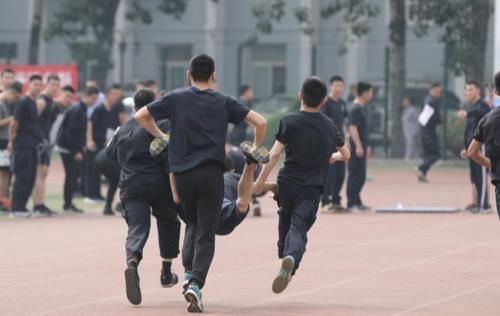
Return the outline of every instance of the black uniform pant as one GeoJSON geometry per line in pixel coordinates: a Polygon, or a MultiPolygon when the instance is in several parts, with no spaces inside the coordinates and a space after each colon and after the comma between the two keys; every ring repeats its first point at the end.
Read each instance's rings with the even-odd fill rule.
{"type": "Polygon", "coordinates": [[[338,161],[333,164],[329,165],[326,179],[324,191],[321,200],[323,205],[331,203],[339,205],[341,204],[341,199],[340,194],[343,184],[345,180],[346,170],[346,165],[344,161],[338,161]]]}
{"type": "Polygon", "coordinates": [[[427,131],[423,130],[422,133],[423,157],[423,162],[418,168],[425,176],[435,162],[436,163],[440,158],[440,148],[438,136],[435,131],[427,131]]]}
{"type": "Polygon", "coordinates": [[[108,188],[106,196],[106,200],[105,209],[112,209],[113,200],[118,187],[119,182],[120,178],[120,173],[121,169],[118,163],[107,156],[106,149],[103,149],[97,154],[96,159],[96,163],[97,169],[99,173],[104,175],[108,181],[108,188]]]}
{"type": "MultiPolygon", "coordinates": [[[[357,157],[354,150],[348,165],[347,193],[348,203],[348,207],[352,207],[356,205],[362,205],[361,192],[366,180],[367,169],[366,148],[363,157],[357,157]]],[[[354,144],[351,144],[351,148],[355,148],[354,144]]]]}
{"type": "Polygon", "coordinates": [[[127,180],[127,182],[122,184],[120,195],[124,209],[123,214],[128,226],[128,233],[126,241],[126,249],[127,261],[133,258],[142,259],[144,246],[149,236],[151,221],[151,212],[156,218],[160,252],[161,258],[174,258],[178,256],[179,248],[180,222],[177,215],[176,207],[171,194],[170,187],[167,175],[156,175],[148,176],[144,175],[136,178],[127,180]]]}
{"type": "Polygon", "coordinates": [[[301,261],[306,250],[307,238],[307,234],[315,221],[321,195],[322,188],[318,186],[303,186],[281,180],[278,184],[279,225],[278,229],[279,235],[277,246],[278,246],[278,257],[292,256],[295,261],[295,269],[297,269],[301,261]]]}
{"type": "Polygon", "coordinates": [[[95,151],[87,151],[85,158],[85,196],[92,198],[101,198],[101,192],[100,187],[101,185],[100,174],[97,168],[95,160],[96,156],[100,149],[100,148],[95,151]]]}
{"type": "Polygon", "coordinates": [[[175,174],[176,187],[179,195],[184,212],[186,223],[182,257],[185,271],[191,273],[191,280],[196,282],[203,288],[215,251],[215,237],[220,217],[224,192],[223,167],[217,163],[211,163],[199,166],[184,172],[175,174]]]}
{"type": "Polygon", "coordinates": [[[64,189],[64,206],[71,206],[74,194],[77,188],[77,182],[79,171],[80,166],[81,162],[74,159],[75,153],[61,153],[61,156],[65,172],[64,189]]]}
{"type": "Polygon", "coordinates": [[[20,147],[18,148],[14,148],[12,158],[12,171],[14,175],[14,179],[12,193],[12,211],[22,211],[26,209],[27,202],[32,193],[36,179],[38,160],[38,153],[36,147],[20,147]]]}
{"type": "Polygon", "coordinates": [[[495,187],[496,195],[496,200],[497,212],[500,219],[500,183],[494,183],[495,187]]]}
{"type": "Polygon", "coordinates": [[[486,208],[488,204],[488,197],[487,190],[488,192],[487,181],[487,173],[486,169],[478,164],[474,160],[469,160],[470,177],[471,183],[475,186],[476,190],[477,198],[477,204],[479,208],[486,208]]]}

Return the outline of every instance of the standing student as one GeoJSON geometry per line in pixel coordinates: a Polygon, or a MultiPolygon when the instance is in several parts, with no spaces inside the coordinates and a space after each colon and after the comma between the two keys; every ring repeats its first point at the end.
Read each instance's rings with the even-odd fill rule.
{"type": "MultiPolygon", "coordinates": [[[[466,152],[472,142],[474,134],[481,119],[490,112],[490,107],[486,104],[481,97],[481,90],[479,84],[475,81],[470,81],[466,83],[465,92],[465,100],[468,105],[457,113],[458,118],[466,121],[464,137],[464,149],[461,156],[466,156],[466,152]]],[[[466,209],[474,212],[478,212],[488,210],[490,207],[488,202],[487,187],[487,175],[486,168],[482,167],[473,160],[469,160],[470,180],[473,186],[474,197],[472,204],[466,207],[466,209]]]]}
{"type": "Polygon", "coordinates": [[[286,115],[281,119],[275,142],[270,152],[271,160],[264,167],[255,184],[254,192],[259,193],[263,191],[267,178],[278,162],[282,152],[286,154],[284,166],[279,172],[277,184],[279,212],[278,243],[278,255],[282,262],[281,269],[273,282],[272,289],[275,294],[284,291],[293,275],[299,266],[306,249],[307,233],[314,223],[325,181],[326,173],[329,163],[348,159],[350,154],[342,138],[333,121],[320,112],[320,107],[324,100],[327,90],[325,85],[318,77],[311,77],[306,79],[302,85],[299,96],[301,103],[300,111],[294,112],[286,115]]]}
{"type": "MultiPolygon", "coordinates": [[[[86,173],[85,171],[86,186],[85,190],[87,196],[86,201],[92,203],[95,201],[104,200],[101,194],[101,185],[100,174],[96,166],[95,159],[98,152],[105,148],[106,141],[109,139],[115,129],[125,123],[126,119],[124,106],[120,102],[123,92],[120,85],[115,84],[106,90],[104,102],[96,107],[93,111],[91,116],[87,124],[86,141],[87,153],[85,157],[86,173]]],[[[104,215],[112,215],[114,214],[109,204],[108,199],[103,212],[104,215]]]]}
{"type": "Polygon", "coordinates": [[[47,83],[45,89],[38,98],[43,104],[44,109],[39,116],[40,136],[40,141],[37,146],[38,154],[38,160],[37,175],[33,195],[34,211],[49,215],[55,213],[45,205],[46,185],[49,169],[52,149],[50,142],[50,131],[55,120],[54,115],[55,109],[54,98],[59,94],[60,84],[60,78],[55,74],[50,74],[47,79],[47,83]]]}
{"type": "MultiPolygon", "coordinates": [[[[122,127],[118,129],[108,146],[107,153],[110,159],[117,161],[122,170],[120,176],[120,195],[124,209],[123,214],[128,226],[128,235],[126,241],[126,251],[127,267],[125,274],[127,297],[132,304],[136,305],[140,304],[142,297],[139,281],[138,267],[143,257],[143,249],[148,238],[151,224],[150,222],[151,212],[156,218],[162,267],[160,279],[162,287],[173,287],[178,281],[177,275],[171,271],[172,261],[178,256],[179,248],[180,223],[177,212],[178,207],[174,203],[169,184],[169,168],[166,151],[156,156],[151,156],[149,148],[154,138],[132,118],[122,127]]],[[[148,89],[141,89],[134,95],[135,111],[156,100],[154,92],[148,89]]],[[[167,133],[169,129],[169,120],[158,121],[158,126],[163,133],[167,133]]]]}
{"type": "Polygon", "coordinates": [[[57,136],[57,146],[60,152],[65,172],[64,189],[64,200],[63,211],[80,213],[84,212],[73,204],[73,197],[77,187],[77,180],[81,163],[83,162],[86,141],[87,111],[95,102],[99,93],[98,89],[94,87],[88,87],[85,91],[80,101],[69,108],[65,111],[65,115],[57,136]]]}
{"type": "Polygon", "coordinates": [[[427,175],[430,169],[440,158],[440,146],[437,131],[437,126],[441,124],[442,120],[441,118],[440,107],[442,89],[439,83],[432,84],[428,95],[425,100],[424,111],[428,105],[432,110],[432,114],[422,127],[421,134],[422,132],[423,161],[416,171],[419,182],[428,182],[427,175]]]}
{"type": "Polygon", "coordinates": [[[201,290],[204,285],[215,251],[215,238],[223,197],[223,176],[225,164],[225,143],[228,122],[239,125],[243,120],[255,128],[255,148],[263,143],[267,123],[264,118],[232,98],[211,89],[211,83],[215,81],[215,63],[211,57],[203,54],[191,58],[187,76],[192,86],[175,90],[137,112],[135,118],[143,127],[155,137],[166,139],[166,135],[156,125],[155,120],[170,119],[171,125],[169,155],[172,193],[175,201],[183,205],[186,215],[186,227],[183,250],[183,261],[185,276],[189,283],[188,289],[185,293],[185,298],[189,302],[188,312],[202,312],[201,290]]]}
{"type": "Polygon", "coordinates": [[[37,103],[37,99],[43,88],[42,76],[34,74],[29,79],[29,86],[26,94],[15,107],[14,117],[10,127],[8,149],[12,151],[12,171],[15,176],[12,191],[12,215],[18,217],[29,217],[31,215],[26,206],[28,200],[32,193],[36,178],[38,159],[37,146],[40,134],[38,116],[39,109],[43,111],[41,102],[37,103]]]}
{"type": "MultiPolygon", "coordinates": [[[[472,141],[468,149],[468,156],[480,165],[489,169],[491,173],[492,183],[496,189],[496,203],[498,213],[500,217],[500,135],[499,131],[500,121],[500,108],[497,107],[480,120],[473,137],[472,141]],[[483,151],[483,147],[485,147],[485,151],[483,151]]],[[[500,96],[500,72],[497,72],[494,77],[495,93],[496,97],[500,96]]]]}
{"type": "Polygon", "coordinates": [[[367,112],[366,108],[373,98],[373,88],[369,83],[359,82],[357,86],[357,96],[353,102],[354,106],[349,115],[350,147],[353,153],[352,157],[348,165],[347,195],[348,199],[348,208],[353,211],[366,211],[370,209],[362,202],[361,193],[363,187],[366,181],[367,165],[367,159],[371,154],[371,149],[369,139],[367,112]]]}
{"type": "MultiPolygon", "coordinates": [[[[324,104],[321,108],[321,112],[331,119],[332,119],[344,140],[347,133],[345,122],[348,115],[346,104],[342,97],[344,90],[344,82],[342,77],[338,76],[333,76],[330,81],[330,92],[324,104]]],[[[324,211],[330,211],[341,212],[346,210],[341,204],[341,200],[340,193],[345,180],[346,170],[346,164],[343,160],[329,166],[326,179],[325,188],[321,200],[324,211]]]]}

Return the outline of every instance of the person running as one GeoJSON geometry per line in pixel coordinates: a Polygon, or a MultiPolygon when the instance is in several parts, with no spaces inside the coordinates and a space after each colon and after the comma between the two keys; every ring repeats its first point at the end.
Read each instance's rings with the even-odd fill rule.
{"type": "Polygon", "coordinates": [[[137,112],[134,117],[145,129],[155,137],[166,141],[170,139],[169,161],[170,167],[172,193],[175,201],[182,203],[186,217],[186,226],[183,250],[183,263],[185,271],[185,279],[189,280],[189,285],[185,295],[189,312],[203,312],[201,293],[215,252],[215,236],[223,198],[223,177],[225,157],[224,151],[228,123],[238,124],[244,121],[255,128],[255,143],[245,149],[247,154],[257,158],[263,151],[261,147],[264,137],[267,124],[263,117],[232,98],[211,89],[211,85],[215,80],[215,62],[210,56],[203,54],[192,57],[187,75],[192,86],[175,90],[137,112]],[[164,119],[170,119],[171,127],[171,134],[167,135],[160,130],[155,122],[164,119]]]}
{"type": "Polygon", "coordinates": [[[320,78],[314,77],[308,77],[302,85],[299,97],[301,102],[301,110],[285,115],[280,121],[275,143],[270,151],[271,161],[266,164],[254,185],[255,192],[260,194],[264,189],[266,180],[278,162],[283,151],[286,153],[284,167],[279,171],[277,184],[279,212],[278,241],[278,255],[282,260],[281,268],[272,285],[273,293],[280,293],[284,291],[293,275],[298,268],[306,250],[307,234],[315,221],[325,181],[326,171],[330,163],[349,159],[350,153],[333,121],[320,112],[320,107],[326,96],[327,88],[320,78]]]}

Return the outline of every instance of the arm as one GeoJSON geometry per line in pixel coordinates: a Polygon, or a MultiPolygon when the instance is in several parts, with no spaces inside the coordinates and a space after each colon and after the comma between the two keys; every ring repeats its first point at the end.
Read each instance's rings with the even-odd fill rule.
{"type": "Polygon", "coordinates": [[[0,127],[4,127],[9,125],[11,123],[12,119],[12,117],[6,117],[8,118],[0,119],[0,127]]]}
{"type": "Polygon", "coordinates": [[[90,120],[87,121],[86,136],[86,146],[88,150],[95,151],[96,149],[96,145],[93,139],[93,130],[92,121],[90,120]]]}
{"type": "Polygon", "coordinates": [[[178,204],[180,203],[180,199],[178,195],[176,187],[175,178],[173,173],[169,173],[170,185],[172,193],[172,195],[174,202],[178,204]]]}
{"type": "Polygon", "coordinates": [[[19,121],[15,119],[13,119],[9,129],[9,140],[7,150],[11,150],[14,143],[16,139],[19,125],[19,121]]]}
{"type": "Polygon", "coordinates": [[[46,103],[44,99],[40,97],[36,99],[36,104],[38,116],[40,116],[44,111],[46,107],[46,103]]]}
{"type": "Polygon", "coordinates": [[[156,138],[162,138],[164,137],[164,133],[160,130],[152,116],[147,107],[142,107],[134,116],[134,117],[139,124],[145,129],[153,136],[156,138]]]}
{"type": "Polygon", "coordinates": [[[243,170],[242,175],[238,183],[238,197],[236,203],[237,208],[238,212],[243,214],[247,212],[252,198],[253,190],[254,173],[256,169],[257,165],[255,164],[250,165],[246,164],[243,170]]]}
{"type": "Polygon", "coordinates": [[[280,142],[276,140],[270,152],[270,160],[264,167],[257,180],[255,184],[254,191],[255,194],[259,194],[263,192],[264,185],[269,175],[276,165],[285,147],[285,145],[280,142]]]}
{"type": "Polygon", "coordinates": [[[255,134],[254,142],[257,146],[261,146],[264,140],[265,135],[266,131],[267,125],[266,119],[261,115],[254,111],[250,111],[246,117],[245,119],[245,123],[250,126],[254,129],[254,136],[255,134]]]}
{"type": "Polygon", "coordinates": [[[350,159],[351,154],[349,150],[347,145],[337,148],[339,150],[331,155],[330,162],[331,164],[336,162],[337,161],[346,161],[350,159]]]}
{"type": "Polygon", "coordinates": [[[487,169],[491,170],[491,160],[486,157],[485,157],[481,151],[482,143],[478,141],[474,138],[468,149],[468,157],[472,159],[477,163],[484,167],[489,168],[487,169]]]}
{"type": "Polygon", "coordinates": [[[358,127],[354,125],[351,125],[349,128],[350,134],[350,138],[353,142],[355,144],[356,156],[361,158],[364,154],[364,151],[363,146],[360,139],[358,127]]]}

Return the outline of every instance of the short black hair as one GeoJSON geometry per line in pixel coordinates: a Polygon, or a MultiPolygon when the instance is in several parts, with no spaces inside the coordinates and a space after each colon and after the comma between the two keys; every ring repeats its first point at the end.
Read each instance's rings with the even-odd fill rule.
{"type": "Polygon", "coordinates": [[[151,87],[157,86],[157,85],[156,81],[152,79],[147,79],[149,80],[144,80],[143,82],[143,86],[149,88],[153,88],[151,87]]]}
{"type": "Polygon", "coordinates": [[[470,80],[466,82],[466,85],[472,85],[476,87],[477,89],[481,90],[481,87],[479,83],[477,82],[479,81],[474,80],[470,80]]]}
{"type": "Polygon", "coordinates": [[[40,77],[42,76],[38,74],[34,74],[29,77],[29,82],[31,82],[37,80],[43,81],[42,77],[40,77]]]}
{"type": "Polygon", "coordinates": [[[252,88],[250,85],[246,84],[245,84],[241,86],[239,92],[239,94],[240,96],[244,94],[252,88]]]}
{"type": "Polygon", "coordinates": [[[98,88],[94,86],[90,86],[85,89],[84,95],[88,96],[97,95],[99,94],[99,90],[98,88]]]}
{"type": "Polygon", "coordinates": [[[66,85],[62,87],[62,91],[70,92],[70,93],[74,94],[76,92],[74,88],[70,85],[66,85]]]}
{"type": "Polygon", "coordinates": [[[6,86],[6,90],[12,90],[18,94],[21,94],[22,92],[23,86],[21,82],[17,81],[16,81],[10,85],[7,88],[6,86]]]}
{"type": "Polygon", "coordinates": [[[494,77],[494,86],[496,91],[499,92],[500,92],[500,71],[496,73],[494,77]]]}
{"type": "Polygon", "coordinates": [[[134,100],[134,105],[136,109],[140,109],[145,106],[151,103],[155,100],[156,97],[154,92],[149,89],[144,88],[136,92],[133,98],[134,100]]]}
{"type": "Polygon", "coordinates": [[[6,68],[2,70],[1,74],[2,78],[5,73],[15,74],[14,70],[11,68],[6,68]]]}
{"type": "Polygon", "coordinates": [[[434,89],[435,88],[441,87],[441,84],[437,82],[435,82],[431,84],[430,89],[434,89]]]}
{"type": "Polygon", "coordinates": [[[357,96],[361,96],[366,92],[372,89],[373,88],[371,84],[366,82],[358,82],[357,87],[357,96]]]}
{"type": "Polygon", "coordinates": [[[56,81],[60,81],[60,77],[56,74],[49,74],[47,78],[47,83],[53,80],[56,81]]]}
{"type": "Polygon", "coordinates": [[[215,71],[215,63],[212,57],[205,54],[201,54],[193,57],[190,62],[189,71],[193,80],[196,82],[208,82],[211,77],[215,71]]]}
{"type": "Polygon", "coordinates": [[[107,88],[106,93],[108,93],[112,90],[121,90],[122,88],[122,86],[120,84],[116,83],[113,84],[107,88]]]}
{"type": "Polygon", "coordinates": [[[235,170],[235,163],[232,157],[226,155],[225,158],[225,170],[226,172],[230,172],[234,170],[235,170]]]}
{"type": "Polygon", "coordinates": [[[339,81],[343,83],[344,83],[344,81],[342,77],[338,75],[333,75],[335,76],[332,76],[330,80],[330,84],[334,84],[332,83],[339,81]]]}
{"type": "Polygon", "coordinates": [[[323,81],[318,77],[308,77],[302,84],[301,91],[302,95],[304,104],[309,107],[316,107],[320,106],[322,102],[325,98],[327,93],[327,88],[323,81]]]}

